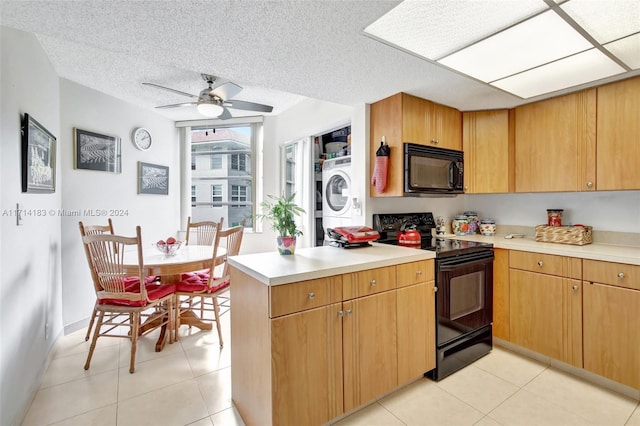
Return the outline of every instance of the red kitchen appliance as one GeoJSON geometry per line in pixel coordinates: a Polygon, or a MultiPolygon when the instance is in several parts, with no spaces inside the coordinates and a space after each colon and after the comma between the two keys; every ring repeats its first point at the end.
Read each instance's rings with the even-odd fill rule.
{"type": "Polygon", "coordinates": [[[420,233],[416,230],[416,226],[411,224],[409,226],[405,223],[401,226],[401,230],[398,234],[398,245],[406,247],[421,248],[421,237],[420,233]]]}
{"type": "Polygon", "coordinates": [[[327,228],[327,234],[329,238],[330,245],[342,247],[346,248],[355,247],[370,246],[369,242],[374,241],[380,238],[380,234],[376,231],[368,227],[360,226],[348,226],[344,227],[327,228]]]}

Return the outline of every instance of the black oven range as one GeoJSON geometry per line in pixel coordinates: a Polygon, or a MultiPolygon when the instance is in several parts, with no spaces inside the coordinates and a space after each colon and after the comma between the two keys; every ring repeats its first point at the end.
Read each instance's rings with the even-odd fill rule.
{"type": "Polygon", "coordinates": [[[493,264],[494,256],[492,244],[447,238],[433,237],[432,230],[436,227],[432,212],[424,213],[373,214],[373,227],[380,235],[379,243],[397,244],[403,229],[416,229],[421,235],[420,249],[435,251],[436,303],[436,368],[429,372],[425,372],[425,376],[438,381],[489,353],[492,348],[493,278],[493,264]]]}

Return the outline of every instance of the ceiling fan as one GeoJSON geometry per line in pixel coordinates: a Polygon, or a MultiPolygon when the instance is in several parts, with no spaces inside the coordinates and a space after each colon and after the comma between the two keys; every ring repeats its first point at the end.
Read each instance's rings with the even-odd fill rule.
{"type": "Polygon", "coordinates": [[[199,113],[207,117],[223,119],[227,119],[232,117],[227,108],[263,112],[271,112],[274,107],[266,105],[244,101],[231,99],[241,91],[243,87],[231,82],[222,83],[216,86],[216,77],[208,74],[201,74],[202,79],[207,83],[208,87],[202,90],[199,95],[195,95],[166,87],[157,84],[144,82],[141,84],[154,87],[196,99],[196,101],[161,106],[155,107],[160,109],[191,106],[196,106],[199,113]]]}

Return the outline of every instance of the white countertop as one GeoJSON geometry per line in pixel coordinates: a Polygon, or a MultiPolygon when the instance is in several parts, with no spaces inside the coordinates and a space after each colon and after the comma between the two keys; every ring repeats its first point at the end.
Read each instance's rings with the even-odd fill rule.
{"type": "Polygon", "coordinates": [[[295,255],[281,255],[276,251],[263,253],[240,255],[229,258],[230,265],[246,273],[256,279],[268,285],[276,285],[354,272],[404,263],[435,258],[435,253],[431,251],[396,246],[377,243],[373,243],[370,247],[362,247],[346,249],[329,246],[296,249],[295,255]]]}
{"type": "Polygon", "coordinates": [[[504,235],[489,236],[475,235],[458,236],[450,234],[445,236],[448,238],[472,241],[484,242],[493,244],[495,248],[524,251],[565,256],[629,264],[640,265],[640,247],[625,246],[593,243],[581,246],[557,243],[540,242],[536,242],[533,236],[528,235],[523,238],[504,239],[504,235]]]}

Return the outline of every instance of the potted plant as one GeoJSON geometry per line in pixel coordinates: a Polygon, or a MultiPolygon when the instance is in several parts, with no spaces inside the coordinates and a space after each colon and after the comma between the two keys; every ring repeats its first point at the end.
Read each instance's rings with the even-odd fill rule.
{"type": "Polygon", "coordinates": [[[288,196],[282,195],[278,197],[272,195],[268,195],[269,199],[264,201],[260,205],[264,213],[255,216],[261,220],[265,219],[269,220],[273,229],[278,232],[277,242],[278,244],[278,250],[280,254],[294,254],[296,241],[296,237],[303,234],[298,228],[294,217],[300,215],[306,211],[294,203],[295,193],[288,196]]]}

